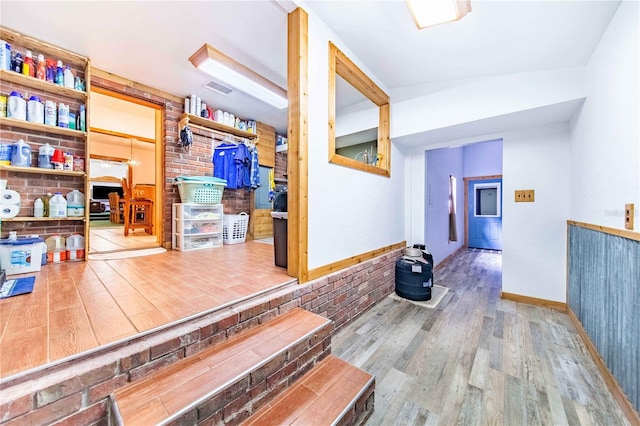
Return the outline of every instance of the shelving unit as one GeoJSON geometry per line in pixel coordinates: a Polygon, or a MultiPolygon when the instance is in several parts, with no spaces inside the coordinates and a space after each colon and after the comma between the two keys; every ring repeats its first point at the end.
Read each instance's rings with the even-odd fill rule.
{"type": "Polygon", "coordinates": [[[190,114],[183,113],[180,119],[179,126],[179,132],[187,125],[198,128],[205,131],[209,131],[213,130],[219,132],[233,135],[237,137],[244,138],[251,140],[254,140],[258,138],[258,134],[248,132],[205,118],[190,114]]]}
{"type": "MultiPolygon", "coordinates": [[[[2,219],[3,238],[10,231],[16,231],[20,234],[39,234],[43,239],[53,234],[66,234],[79,233],[85,236],[85,252],[88,252],[89,238],[89,224],[88,169],[89,137],[87,132],[4,117],[0,117],[0,129],[9,131],[1,143],[8,144],[22,138],[32,149],[32,167],[22,167],[7,165],[0,165],[0,178],[8,181],[8,187],[19,192],[21,196],[20,212],[17,217],[2,219]],[[85,215],[81,217],[52,218],[46,217],[39,218],[33,217],[33,203],[36,197],[42,198],[47,193],[61,192],[63,195],[76,188],[85,194],[85,215]],[[85,171],[78,171],[45,169],[36,167],[38,156],[38,150],[47,141],[52,147],[85,158],[85,171]]],[[[90,74],[90,59],[9,29],[0,27],[0,38],[11,44],[12,49],[23,54],[27,50],[31,50],[35,59],[39,53],[50,59],[61,60],[65,66],[69,65],[75,74],[85,81],[85,91],[68,88],[9,70],[0,70],[0,94],[7,96],[12,91],[19,91],[24,97],[34,94],[43,100],[52,100],[58,104],[63,103],[70,106],[70,110],[78,114],[82,104],[86,110],[85,126],[89,130],[90,74]]]]}
{"type": "Polygon", "coordinates": [[[217,247],[223,246],[223,204],[204,204],[178,203],[173,204],[172,219],[172,248],[181,251],[186,251],[217,247]]]}

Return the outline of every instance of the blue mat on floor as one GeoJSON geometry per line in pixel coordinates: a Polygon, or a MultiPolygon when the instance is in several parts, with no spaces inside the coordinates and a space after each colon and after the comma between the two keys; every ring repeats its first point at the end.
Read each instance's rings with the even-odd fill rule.
{"type": "Polygon", "coordinates": [[[35,276],[29,276],[31,277],[26,277],[14,279],[10,279],[4,282],[0,288],[0,299],[2,299],[17,295],[31,293],[33,289],[35,281],[35,276]]]}

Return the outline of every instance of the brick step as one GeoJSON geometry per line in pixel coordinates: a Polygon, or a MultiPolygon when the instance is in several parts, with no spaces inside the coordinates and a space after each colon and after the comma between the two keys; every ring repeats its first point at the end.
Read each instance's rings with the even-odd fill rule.
{"type": "Polygon", "coordinates": [[[113,414],[118,424],[135,424],[198,423],[206,420],[217,423],[240,422],[275,395],[281,392],[330,352],[331,321],[302,309],[297,308],[264,323],[157,371],[114,392],[111,397],[113,414]]]}
{"type": "Polygon", "coordinates": [[[368,373],[332,355],[329,355],[284,392],[268,404],[264,406],[243,423],[243,426],[276,425],[359,425],[364,423],[373,410],[374,388],[374,377],[368,373]]]}

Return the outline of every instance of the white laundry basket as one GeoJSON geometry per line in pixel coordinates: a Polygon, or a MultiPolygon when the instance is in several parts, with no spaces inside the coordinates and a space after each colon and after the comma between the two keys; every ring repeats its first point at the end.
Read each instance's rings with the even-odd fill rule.
{"type": "Polygon", "coordinates": [[[249,219],[249,215],[244,212],[237,214],[224,214],[223,219],[223,244],[236,244],[245,242],[249,219]]]}

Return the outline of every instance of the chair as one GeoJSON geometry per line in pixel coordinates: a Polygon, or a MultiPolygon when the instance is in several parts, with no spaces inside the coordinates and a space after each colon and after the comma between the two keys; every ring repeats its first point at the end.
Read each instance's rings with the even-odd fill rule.
{"type": "Polygon", "coordinates": [[[112,192],[108,194],[109,198],[110,214],[110,222],[120,224],[118,223],[123,223],[123,213],[122,206],[118,192],[112,192]]]}
{"type": "Polygon", "coordinates": [[[124,194],[124,235],[127,236],[130,230],[140,229],[144,229],[149,235],[153,235],[153,201],[145,198],[136,198],[129,185],[126,178],[122,178],[122,186],[124,194]]]}

